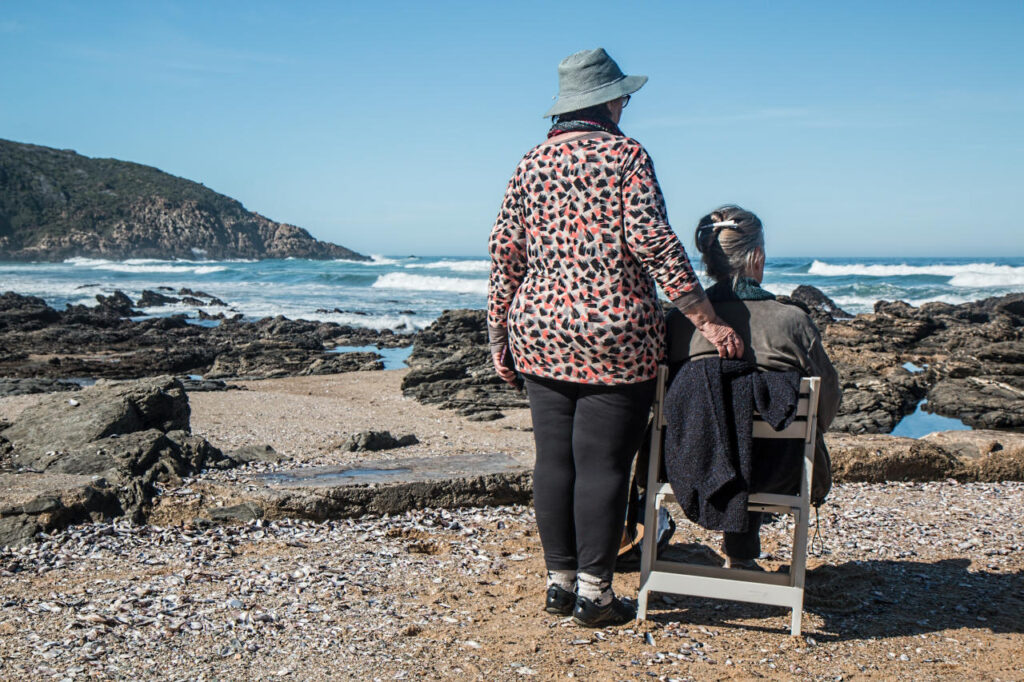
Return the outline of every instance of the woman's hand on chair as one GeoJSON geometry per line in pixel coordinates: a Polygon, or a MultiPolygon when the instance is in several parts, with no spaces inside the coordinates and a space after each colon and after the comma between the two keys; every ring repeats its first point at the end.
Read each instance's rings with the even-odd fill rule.
{"type": "Polygon", "coordinates": [[[717,349],[720,357],[738,359],[742,357],[745,349],[743,341],[733,328],[720,319],[716,319],[706,323],[700,331],[717,349]]]}
{"type": "Polygon", "coordinates": [[[742,357],[745,349],[743,341],[731,326],[724,322],[717,314],[708,300],[705,299],[683,311],[685,315],[705,338],[716,347],[720,357],[738,359],[742,357]]]}

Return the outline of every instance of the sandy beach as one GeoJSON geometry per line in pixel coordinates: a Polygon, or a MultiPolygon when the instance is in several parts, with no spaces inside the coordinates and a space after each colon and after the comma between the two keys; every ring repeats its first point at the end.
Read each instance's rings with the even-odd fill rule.
{"type": "MultiPolygon", "coordinates": [[[[222,526],[198,524],[131,526],[123,521],[70,527],[38,545],[0,550],[0,679],[381,679],[820,679],[1024,679],[1024,610],[1022,570],[1024,483],[930,483],[838,484],[820,517],[826,552],[809,560],[804,638],[788,636],[788,612],[775,608],[683,598],[655,602],[652,619],[639,625],[591,631],[542,612],[543,560],[530,508],[521,506],[412,512],[318,523],[290,520],[222,526]]],[[[479,423],[401,396],[402,370],[244,382],[245,390],[190,394],[193,430],[220,448],[268,444],[300,464],[340,464],[368,456],[337,449],[347,435],[367,428],[417,436],[420,444],[374,454],[379,460],[502,451],[527,462],[533,454],[527,410],[509,410],[503,419],[479,423]]],[[[670,552],[702,555],[715,562],[716,537],[676,516],[680,523],[670,552]]],[[[764,532],[768,571],[785,562],[785,523],[779,520],[764,532]]],[[[14,419],[36,396],[0,399],[0,418],[14,419]]],[[[638,574],[619,574],[616,587],[622,595],[635,596],[638,574]]]]}
{"type": "Polygon", "coordinates": [[[345,464],[364,457],[366,453],[349,453],[338,448],[349,434],[370,430],[386,430],[397,436],[413,433],[420,442],[416,445],[378,452],[374,456],[384,460],[399,457],[429,457],[471,453],[503,452],[532,465],[533,442],[528,409],[509,410],[503,419],[487,422],[473,422],[460,417],[454,412],[423,404],[402,395],[400,386],[407,369],[381,372],[361,372],[313,377],[302,377],[236,383],[247,390],[190,394],[193,431],[220,448],[229,450],[244,445],[268,444],[299,463],[307,465],[345,464]]]}

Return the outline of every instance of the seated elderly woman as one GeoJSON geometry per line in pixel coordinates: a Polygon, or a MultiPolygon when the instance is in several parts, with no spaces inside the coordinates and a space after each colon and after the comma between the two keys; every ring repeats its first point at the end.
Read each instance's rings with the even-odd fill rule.
{"type": "Polygon", "coordinates": [[[746,494],[757,492],[796,494],[799,490],[802,457],[800,444],[785,440],[751,441],[746,468],[725,463],[730,473],[724,476],[710,464],[699,476],[695,473],[710,458],[706,437],[714,440],[715,434],[699,433],[716,429],[707,412],[694,418],[695,403],[710,403],[709,394],[721,390],[719,405],[734,399],[740,389],[728,383],[730,377],[746,377],[763,383],[752,389],[752,397],[765,397],[778,378],[788,380],[791,403],[800,377],[817,376],[821,378],[818,418],[819,426],[811,500],[816,506],[823,500],[831,485],[830,463],[822,435],[835,417],[841,398],[837,373],[824,349],[819,331],[805,311],[796,305],[784,303],[760,286],[765,266],[764,233],[760,219],[752,213],[735,206],[725,206],[701,218],[694,237],[707,274],[717,282],[706,290],[716,314],[738,332],[745,346],[743,361],[720,359],[718,350],[696,331],[687,318],[674,312],[668,314],[669,366],[676,373],[665,404],[669,427],[665,453],[666,467],[675,492],[688,517],[706,527],[724,531],[723,547],[727,567],[757,568],[754,560],[759,557],[761,514],[746,511],[746,494]],[[683,419],[690,410],[690,428],[672,444],[674,418],[683,419]],[[688,493],[679,490],[672,470],[678,471],[692,488],[688,493]],[[731,506],[739,490],[743,506],[731,506]],[[713,373],[721,381],[708,380],[713,373]]]}

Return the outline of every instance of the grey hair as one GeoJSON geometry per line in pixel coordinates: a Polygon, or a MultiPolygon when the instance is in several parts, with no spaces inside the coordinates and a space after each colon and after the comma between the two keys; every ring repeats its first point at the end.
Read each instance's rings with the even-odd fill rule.
{"type": "Polygon", "coordinates": [[[730,281],[734,286],[745,271],[751,270],[757,249],[764,250],[764,231],[760,219],[753,213],[734,205],[724,205],[700,219],[695,234],[695,243],[702,256],[705,272],[717,282],[730,281]]]}

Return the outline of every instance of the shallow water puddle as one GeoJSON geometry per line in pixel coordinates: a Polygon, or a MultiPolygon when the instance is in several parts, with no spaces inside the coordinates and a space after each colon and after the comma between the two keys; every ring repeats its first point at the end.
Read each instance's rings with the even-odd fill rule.
{"type": "Polygon", "coordinates": [[[333,353],[370,352],[376,353],[382,356],[384,366],[384,370],[401,369],[408,367],[406,362],[412,351],[412,345],[398,348],[380,348],[370,345],[365,346],[337,346],[326,352],[333,353]]]}
{"type": "Polygon", "coordinates": [[[286,484],[300,481],[310,483],[314,482],[329,485],[332,481],[364,477],[379,478],[409,473],[411,469],[402,467],[388,469],[378,468],[355,468],[336,471],[325,471],[317,473],[310,473],[306,471],[281,472],[265,474],[259,477],[269,483],[286,484]]]}
{"type": "Polygon", "coordinates": [[[898,423],[890,435],[913,438],[920,438],[930,433],[942,431],[974,430],[970,426],[957,419],[926,412],[923,408],[928,400],[922,400],[913,413],[906,416],[898,423]]]}

